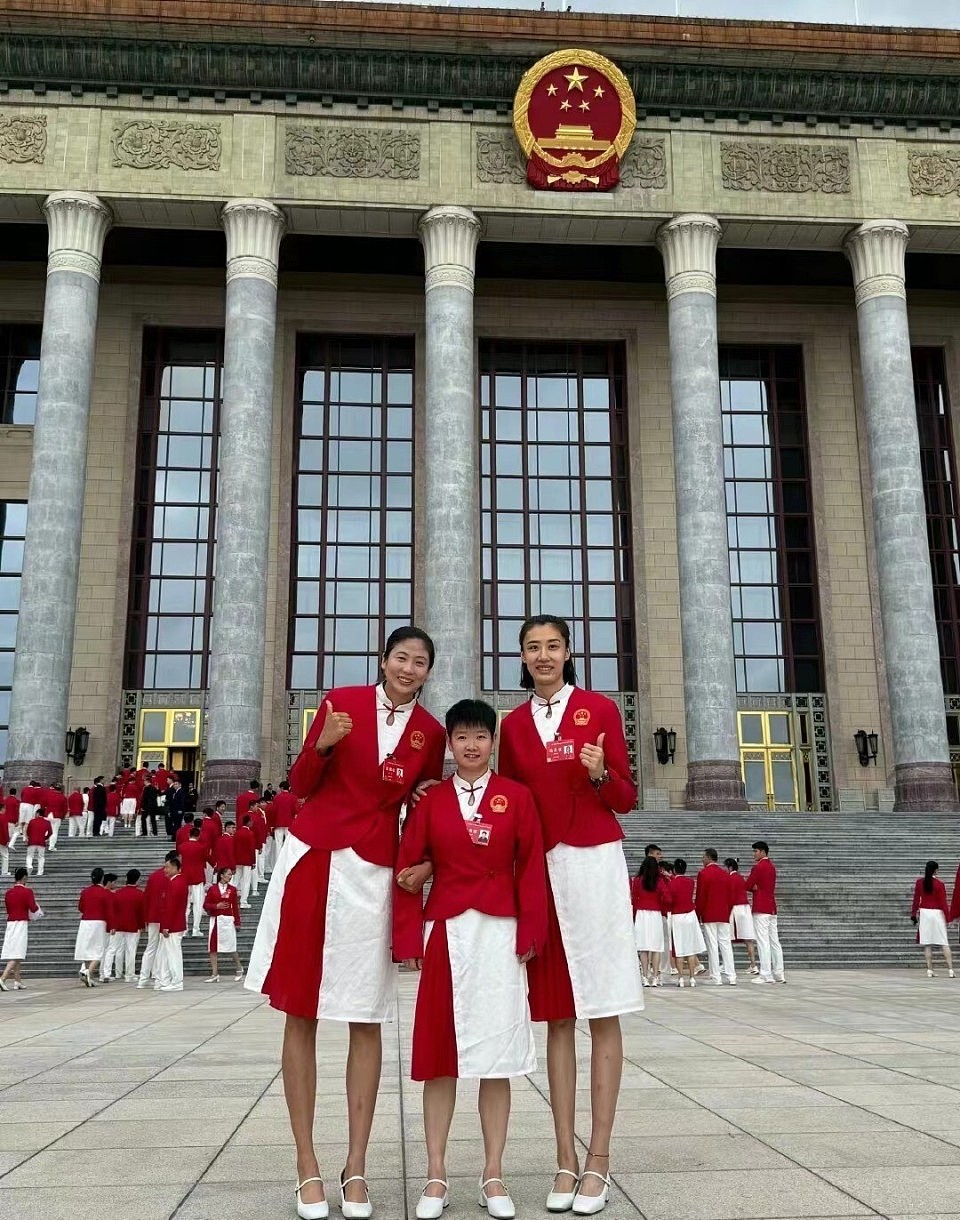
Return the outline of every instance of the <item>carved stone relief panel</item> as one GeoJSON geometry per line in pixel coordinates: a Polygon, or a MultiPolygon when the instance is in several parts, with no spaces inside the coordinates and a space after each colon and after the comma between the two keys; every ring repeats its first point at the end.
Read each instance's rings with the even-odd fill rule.
{"type": "Polygon", "coordinates": [[[620,185],[625,188],[667,189],[666,140],[656,138],[635,137],[625,156],[620,168],[620,185]]]}
{"type": "Polygon", "coordinates": [[[47,142],[47,119],[45,115],[27,117],[15,115],[0,118],[0,160],[12,163],[23,164],[32,163],[43,164],[47,142]]]}
{"type": "Polygon", "coordinates": [[[222,137],[219,124],[154,120],[119,120],[114,122],[112,137],[113,167],[143,170],[161,170],[173,167],[189,171],[194,170],[219,171],[221,167],[222,137]]]}
{"type": "Polygon", "coordinates": [[[368,129],[351,126],[342,128],[323,125],[296,125],[287,127],[285,137],[285,171],[291,176],[323,176],[343,178],[419,179],[421,165],[421,141],[419,133],[405,129],[368,129]]]}
{"type": "Polygon", "coordinates": [[[475,155],[476,177],[477,182],[511,184],[518,185],[526,182],[526,167],[516,138],[512,131],[480,132],[475,135],[475,155]]]}
{"type": "Polygon", "coordinates": [[[849,150],[840,146],[794,142],[722,141],[721,146],[721,173],[724,189],[746,191],[841,194],[850,193],[851,185],[849,150]]]}
{"type": "Polygon", "coordinates": [[[960,151],[943,151],[910,150],[908,154],[908,171],[911,193],[916,196],[943,197],[955,194],[960,195],[960,151]]]}

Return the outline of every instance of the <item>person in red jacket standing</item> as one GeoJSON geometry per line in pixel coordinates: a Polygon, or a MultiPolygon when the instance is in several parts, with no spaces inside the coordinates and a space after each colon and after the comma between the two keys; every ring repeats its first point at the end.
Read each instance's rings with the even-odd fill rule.
{"type": "Polygon", "coordinates": [[[233,840],[240,905],[241,909],[250,909],[249,897],[253,886],[253,894],[258,894],[256,883],[256,839],[252,829],[250,814],[245,814],[241,825],[236,828],[233,840]]]}
{"type": "Polygon", "coordinates": [[[168,882],[167,863],[174,859],[178,859],[176,852],[171,851],[164,857],[164,864],[149,875],[144,890],[144,917],[147,934],[147,941],[141,963],[141,968],[137,986],[142,989],[158,978],[157,957],[160,946],[160,929],[164,896],[168,882]]]}
{"type": "Polygon", "coordinates": [[[15,870],[14,884],[5,892],[4,899],[7,919],[2,947],[0,947],[0,960],[6,961],[6,966],[0,978],[0,991],[8,991],[8,980],[12,980],[10,985],[15,991],[24,989],[21,971],[22,963],[27,956],[29,922],[42,916],[33,891],[27,884],[27,870],[21,866],[15,870]]]}
{"type": "Polygon", "coordinates": [[[699,963],[697,956],[705,950],[705,944],[699,920],[696,913],[694,899],[695,884],[693,878],[686,876],[687,861],[678,857],[674,862],[674,875],[669,884],[668,897],[671,914],[670,926],[673,949],[679,973],[678,985],[681,989],[684,985],[684,964],[686,963],[689,974],[690,988],[696,987],[695,977],[699,963]]]}
{"type": "Polygon", "coordinates": [[[629,881],[618,817],[635,809],[637,792],[631,776],[621,717],[611,699],[577,687],[567,622],[554,616],[540,615],[527,620],[520,630],[521,686],[532,693],[529,701],[511,712],[502,723],[499,751],[499,772],[530,787],[541,818],[548,869],[551,926],[545,949],[529,966],[530,1006],[534,1021],[547,1021],[547,1055],[551,1102],[557,1143],[558,1170],[547,1200],[548,1210],[593,1214],[605,1206],[610,1184],[609,1150],[624,1060],[619,1015],[644,1009],[643,992],[635,943],[629,881]],[[592,1128],[584,1171],[580,1173],[574,1131],[577,1082],[576,1019],[589,1019],[593,1051],[591,1068],[592,1128]]]}
{"type": "Polygon", "coordinates": [[[63,821],[68,816],[68,803],[61,784],[55,784],[48,788],[46,806],[47,816],[51,826],[51,835],[48,845],[48,850],[54,853],[57,849],[56,845],[63,821]]]}
{"type": "Polygon", "coordinates": [[[237,796],[235,804],[235,818],[238,826],[243,826],[243,819],[249,812],[254,802],[260,799],[261,791],[261,784],[256,780],[251,780],[247,790],[237,796]]]}
{"type": "Polygon", "coordinates": [[[37,877],[42,876],[44,872],[46,848],[52,834],[52,829],[49,821],[43,811],[42,806],[37,806],[37,812],[26,827],[26,840],[27,844],[25,864],[29,875],[32,871],[33,863],[37,861],[37,877]]]}
{"type": "Polygon", "coordinates": [[[8,845],[11,850],[16,843],[20,801],[15,787],[11,787],[4,798],[2,807],[8,828],[8,845]]]}
{"type": "Polygon", "coordinates": [[[190,924],[190,911],[192,906],[192,937],[199,937],[202,933],[202,921],[204,910],[206,847],[202,841],[200,827],[195,821],[189,828],[189,837],[180,850],[181,868],[188,891],[187,923],[190,924]]]}
{"type": "Polygon", "coordinates": [[[165,862],[164,867],[167,883],[162,895],[161,908],[160,946],[157,957],[155,990],[170,992],[183,990],[182,938],[186,930],[186,917],[188,893],[187,882],[181,871],[181,863],[177,854],[171,854],[165,862]]]}
{"type": "Polygon", "coordinates": [[[229,954],[233,956],[236,970],[234,981],[242,981],[244,975],[237,947],[236,931],[241,923],[238,892],[232,884],[233,870],[227,866],[218,870],[217,880],[207,891],[203,907],[210,918],[208,945],[211,973],[206,983],[219,983],[219,954],[229,954]]]}
{"type": "MultiPolygon", "coordinates": [[[[120,791],[121,798],[120,807],[120,813],[124,828],[128,829],[135,824],[142,787],[133,776],[128,775],[120,791]]],[[[141,828],[137,827],[138,835],[141,828]]]]}
{"type": "Polygon", "coordinates": [[[0,803],[0,877],[10,877],[9,860],[10,823],[5,809],[0,803]]]}
{"type": "Polygon", "coordinates": [[[423,1107],[428,1159],[428,1181],[416,1215],[440,1217],[447,1198],[445,1153],[459,1079],[478,1078],[485,1158],[479,1200],[493,1216],[508,1217],[515,1214],[503,1177],[502,1158],[506,1140],[511,1098],[510,1079],[536,1070],[536,1051],[527,1000],[526,965],[544,946],[547,929],[546,873],[539,816],[528,789],[489,770],[498,719],[494,708],[478,700],[462,700],[445,715],[448,741],[457,768],[453,776],[427,792],[408,816],[400,843],[398,871],[431,859],[435,873],[425,910],[422,897],[399,889],[394,892],[393,956],[422,971],[413,1032],[412,1079],[424,1081],[423,1107]],[[431,928],[424,953],[424,922],[431,928]]]}
{"type": "Polygon", "coordinates": [[[107,949],[107,930],[111,920],[111,895],[104,884],[105,871],[98,867],[91,871],[91,885],[80,892],[78,906],[81,917],[76,939],[74,960],[81,963],[79,977],[86,987],[94,987],[95,978],[107,949]]]}
{"type": "Polygon", "coordinates": [[[80,788],[76,786],[67,797],[68,825],[68,838],[82,837],[85,813],[83,795],[80,788]]]}
{"type": "MultiPolygon", "coordinates": [[[[245,981],[246,988],[267,995],[272,1006],[286,1013],[283,1070],[288,1109],[297,1149],[298,1201],[302,1216],[320,1216],[327,1207],[313,1140],[316,1093],[316,1030],[319,1017],[349,1023],[350,1035],[347,1078],[349,1141],[345,1178],[362,1178],[381,1072],[381,1024],[392,1017],[396,978],[391,962],[391,900],[399,835],[399,812],[423,780],[441,778],[446,733],[417,698],[434,664],[434,647],[426,633],[414,627],[400,627],[389,636],[381,662],[382,684],[333,690],[326,695],[290,774],[291,789],[305,801],[269,884],[245,981]]],[[[344,1212],[357,1220],[372,1213],[363,1183],[351,1180],[344,1190],[344,1212]]],[[[428,866],[406,884],[421,885],[430,871],[428,866]]]]}
{"type": "Polygon", "coordinates": [[[121,796],[115,784],[111,783],[107,788],[106,803],[106,817],[105,828],[101,833],[105,834],[110,837],[114,837],[116,824],[120,809],[121,801],[121,796]]]}
{"type": "Polygon", "coordinates": [[[646,986],[660,986],[661,959],[665,951],[665,922],[663,917],[669,910],[668,892],[666,883],[662,876],[658,857],[647,853],[637,874],[631,883],[631,893],[634,916],[635,943],[640,957],[642,982],[646,986]]]}
{"type": "Polygon", "coordinates": [[[722,982],[720,964],[722,956],[723,970],[730,985],[738,985],[730,931],[730,917],[732,908],[728,873],[719,865],[717,850],[708,847],[703,854],[703,866],[696,879],[695,911],[701,922],[707,950],[710,981],[719,986],[722,982]]]}
{"type": "Polygon", "coordinates": [[[14,846],[18,836],[26,837],[26,827],[42,804],[43,789],[32,779],[28,784],[22,787],[19,798],[18,807],[18,823],[17,827],[10,836],[10,847],[14,846]]]}
{"type": "Polygon", "coordinates": [[[751,981],[757,983],[785,982],[783,955],[778,935],[777,908],[775,895],[777,871],[769,856],[769,847],[765,841],[757,841],[752,845],[755,863],[746,880],[746,889],[753,894],[752,912],[754,920],[760,964],[760,974],[751,981]]]}
{"type": "Polygon", "coordinates": [[[274,825],[275,857],[275,865],[278,860],[289,831],[293,824],[298,812],[298,802],[296,797],[290,790],[290,783],[284,779],[279,785],[277,793],[272,802],[272,817],[274,825]]]}
{"type": "Polygon", "coordinates": [[[924,876],[916,880],[911,915],[912,922],[918,926],[917,940],[923,949],[927,970],[927,977],[933,978],[932,946],[940,946],[948,971],[948,977],[955,977],[946,926],[952,917],[948,904],[945,887],[936,875],[939,869],[938,862],[931,860],[926,863],[924,876]]]}
{"type": "Polygon", "coordinates": [[[111,944],[113,966],[116,977],[130,984],[136,980],[136,956],[140,934],[145,925],[144,893],[137,884],[141,875],[138,869],[130,869],[126,874],[125,885],[113,893],[111,906],[113,930],[111,944]]]}
{"type": "Polygon", "coordinates": [[[236,875],[236,825],[231,819],[225,823],[223,834],[214,841],[210,857],[213,868],[217,872],[223,868],[229,868],[236,875]]]}
{"type": "Polygon", "coordinates": [[[265,852],[268,834],[266,819],[261,800],[251,803],[249,814],[251,831],[253,832],[256,850],[256,862],[252,877],[252,894],[258,895],[260,882],[266,883],[266,857],[265,852]]]}
{"type": "Polygon", "coordinates": [[[735,858],[729,857],[723,862],[728,874],[729,893],[731,905],[730,930],[732,943],[743,943],[747,951],[749,962],[749,974],[756,975],[760,972],[756,962],[755,945],[756,935],[752,912],[748,899],[745,879],[739,871],[739,861],[735,858]]]}

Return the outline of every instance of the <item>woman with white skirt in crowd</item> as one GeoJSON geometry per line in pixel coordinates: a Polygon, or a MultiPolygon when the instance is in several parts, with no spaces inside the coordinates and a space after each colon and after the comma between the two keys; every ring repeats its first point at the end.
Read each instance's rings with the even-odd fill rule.
{"type": "Polygon", "coordinates": [[[723,862],[729,874],[731,910],[730,923],[731,938],[734,943],[740,942],[745,945],[750,964],[749,971],[752,976],[760,973],[756,963],[755,948],[756,935],[752,912],[747,893],[745,879],[739,871],[739,862],[736,858],[730,857],[723,862]]]}
{"type": "Polygon", "coordinates": [[[679,973],[678,986],[684,988],[684,967],[686,964],[691,989],[696,986],[695,975],[699,964],[698,954],[705,952],[706,946],[694,905],[695,879],[686,876],[687,862],[682,857],[674,860],[674,876],[669,886],[669,903],[671,910],[671,933],[674,953],[679,973]]]}
{"type": "Polygon", "coordinates": [[[0,958],[7,963],[0,980],[0,991],[24,989],[21,972],[21,966],[27,955],[29,923],[42,916],[33,891],[27,884],[28,875],[26,868],[20,867],[15,870],[14,883],[4,895],[7,920],[0,958]]]}
{"type": "Polygon", "coordinates": [[[211,983],[219,982],[218,954],[229,954],[234,958],[235,968],[234,981],[242,981],[244,976],[241,962],[237,948],[236,932],[241,923],[238,891],[232,884],[233,870],[228,867],[218,869],[216,882],[207,889],[204,901],[204,909],[210,918],[208,945],[211,973],[206,982],[211,983]]]}
{"type": "Polygon", "coordinates": [[[947,926],[950,916],[945,887],[936,875],[940,866],[933,860],[926,863],[924,876],[916,879],[911,915],[912,922],[918,926],[917,941],[923,949],[926,962],[928,979],[934,977],[932,951],[933,945],[940,946],[950,979],[955,977],[952,962],[952,956],[948,941],[947,926]]]}
{"type": "Polygon", "coordinates": [[[661,986],[660,973],[661,960],[666,947],[664,916],[668,903],[667,887],[661,873],[659,861],[654,856],[646,856],[631,885],[634,914],[634,927],[636,947],[640,957],[642,984],[646,986],[661,986]]]}
{"type": "Polygon", "coordinates": [[[79,978],[87,988],[95,986],[94,981],[106,952],[108,937],[108,926],[111,921],[111,894],[104,883],[105,871],[98,866],[91,871],[91,885],[82,890],[79,897],[78,906],[81,917],[76,939],[74,960],[80,963],[79,978]]]}

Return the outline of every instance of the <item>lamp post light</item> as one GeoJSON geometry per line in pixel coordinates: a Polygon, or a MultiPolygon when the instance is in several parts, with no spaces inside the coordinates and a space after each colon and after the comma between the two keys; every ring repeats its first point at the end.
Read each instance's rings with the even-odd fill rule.
{"type": "Polygon", "coordinates": [[[854,735],[860,765],[866,767],[872,762],[876,765],[878,750],[878,734],[860,729],[854,735]]]}
{"type": "Polygon", "coordinates": [[[677,735],[673,727],[669,730],[661,726],[654,731],[655,750],[658,762],[662,765],[673,762],[676,748],[677,735]]]}

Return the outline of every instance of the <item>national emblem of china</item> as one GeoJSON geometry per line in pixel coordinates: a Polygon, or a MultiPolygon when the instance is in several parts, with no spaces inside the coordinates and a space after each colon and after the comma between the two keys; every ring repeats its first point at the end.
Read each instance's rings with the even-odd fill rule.
{"type": "Polygon", "coordinates": [[[588,50],[562,50],[540,59],[522,78],[514,100],[513,120],[515,133],[527,160],[527,179],[534,188],[558,190],[609,190],[619,183],[619,166],[637,127],[635,99],[627,79],[617,66],[603,56],[588,50]]]}

